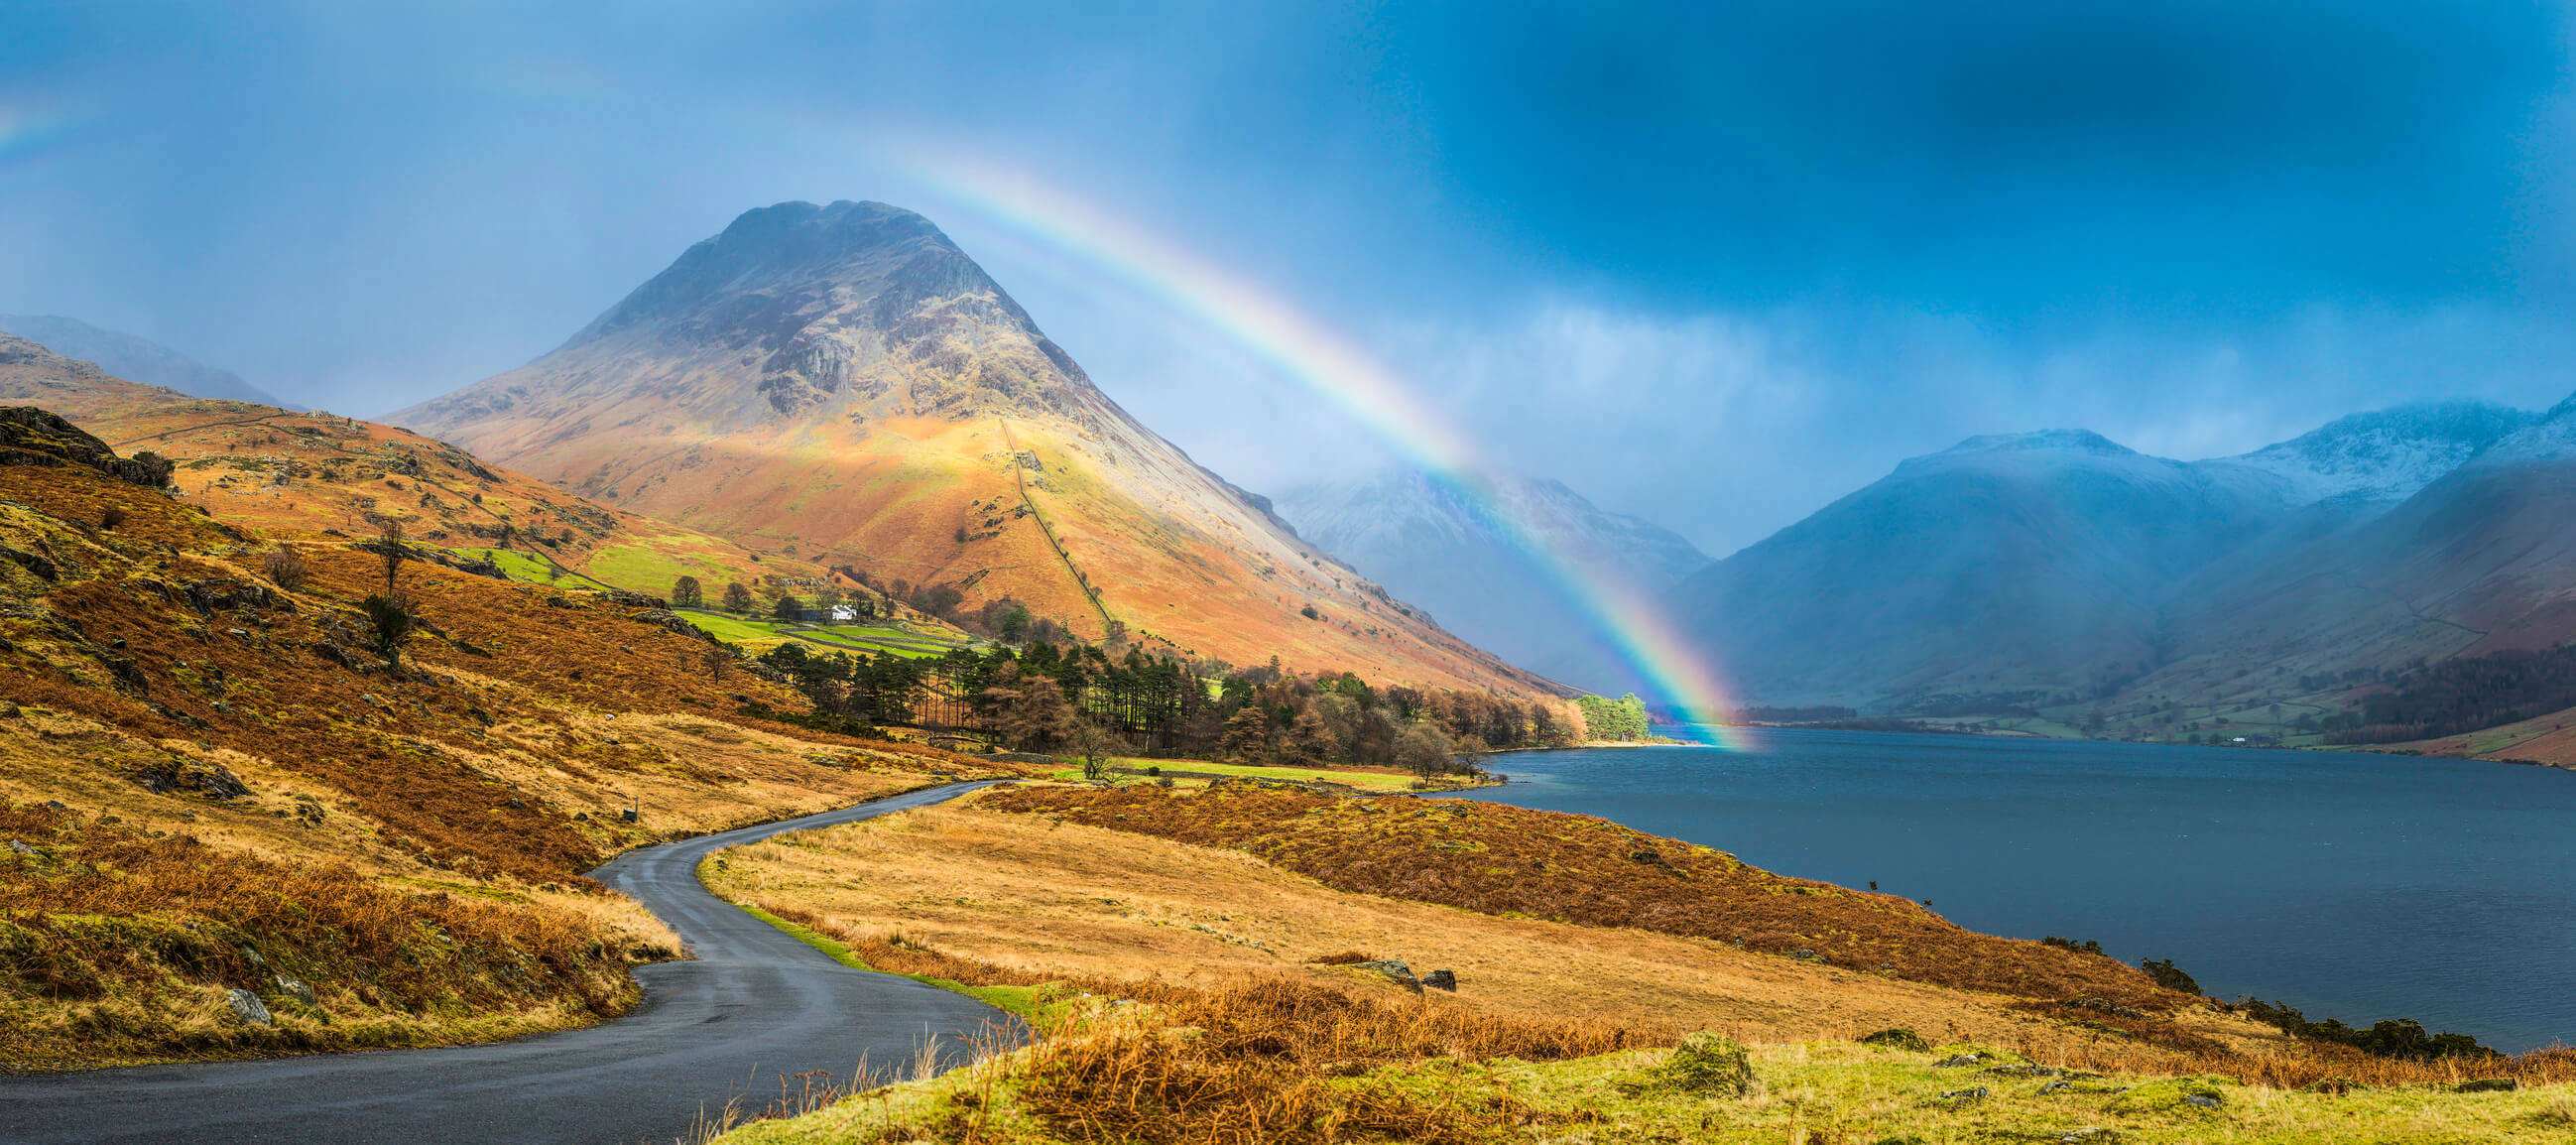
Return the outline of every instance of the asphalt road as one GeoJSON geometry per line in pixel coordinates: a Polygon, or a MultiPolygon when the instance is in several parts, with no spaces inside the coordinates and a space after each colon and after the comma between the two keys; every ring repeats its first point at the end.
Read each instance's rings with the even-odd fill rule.
{"type": "Polygon", "coordinates": [[[898,977],[850,970],[714,896],[695,878],[696,865],[710,852],[791,830],[854,821],[949,799],[982,784],[959,784],[881,800],[856,807],[639,850],[604,865],[593,876],[644,903],[690,943],[696,959],[638,968],[645,999],[633,1014],[601,1026],[490,1045],[323,1055],[202,1065],[136,1067],[71,1074],[0,1077],[0,1143],[180,1142],[202,1145],[231,1142],[669,1143],[737,1097],[756,1110],[780,1094],[780,1078],[821,1070],[846,1083],[864,1057],[874,1073],[913,1062],[928,1035],[953,1055],[978,1036],[1016,1033],[1008,1015],[971,999],[898,977]]]}

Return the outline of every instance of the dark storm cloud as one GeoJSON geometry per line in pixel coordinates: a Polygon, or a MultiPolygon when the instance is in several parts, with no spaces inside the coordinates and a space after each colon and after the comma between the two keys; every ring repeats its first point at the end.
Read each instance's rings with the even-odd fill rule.
{"type": "Polygon", "coordinates": [[[1457,20],[1405,30],[1400,68],[1444,144],[1449,178],[1490,213],[1532,227],[1569,267],[1649,275],[1671,286],[1732,296],[1839,291],[2020,314],[2074,297],[2214,309],[2360,292],[2409,299],[2511,287],[2535,133],[2566,63],[2561,11],[2516,3],[1873,3],[1808,1],[1672,7],[1627,5],[1493,16],[1460,8],[1457,20]]]}

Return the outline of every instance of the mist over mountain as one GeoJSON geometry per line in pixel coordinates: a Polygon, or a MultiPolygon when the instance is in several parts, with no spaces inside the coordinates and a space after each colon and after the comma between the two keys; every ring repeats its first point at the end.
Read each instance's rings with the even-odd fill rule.
{"type": "Polygon", "coordinates": [[[1292,667],[1537,695],[1557,689],[1451,634],[1290,530],[1258,499],[1204,469],[1115,404],[992,278],[924,216],[878,202],[786,203],[746,212],[536,362],[390,416],[586,494],[770,550],[920,584],[950,584],[972,603],[1010,598],[1093,639],[1114,633],[1193,656],[1256,664],[1275,654],[1292,667]]]}
{"type": "Polygon", "coordinates": [[[1710,558],[1677,534],[1642,518],[1603,510],[1554,480],[1506,480],[1489,504],[1415,470],[1403,469],[1292,490],[1279,499],[1278,510],[1307,539],[1431,612],[1444,626],[1524,667],[1594,690],[1615,693],[1638,685],[1602,645],[1594,623],[1569,594],[1570,587],[1539,571],[1512,537],[1522,527],[1558,556],[1584,568],[1612,571],[1646,592],[1662,592],[1710,563],[1710,558]]]}
{"type": "Polygon", "coordinates": [[[2405,406],[2344,417],[2305,435],[2239,456],[2190,463],[2141,454],[2083,430],[1975,437],[1947,451],[1902,462],[1891,474],[1698,574],[1675,591],[1677,613],[1752,703],[1841,703],[1887,711],[1989,711],[2083,706],[2088,717],[2150,719],[2182,696],[2269,704],[2305,690],[2297,681],[2445,654],[2497,638],[2490,624],[2530,634],[2564,630],[2550,604],[2576,583],[2551,519],[2576,416],[2563,407],[2544,418],[2479,402],[2405,406]]]}
{"type": "Polygon", "coordinates": [[[95,362],[108,373],[134,381],[167,387],[193,396],[280,405],[280,400],[231,372],[206,365],[162,344],[131,334],[101,328],[72,318],[53,315],[0,315],[0,330],[38,343],[64,356],[95,362]]]}

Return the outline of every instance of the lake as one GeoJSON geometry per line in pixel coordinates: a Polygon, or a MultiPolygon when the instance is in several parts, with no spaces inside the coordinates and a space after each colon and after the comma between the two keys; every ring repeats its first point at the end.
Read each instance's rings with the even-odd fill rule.
{"type": "Polygon", "coordinates": [[[2576,1038],[2576,773],[2541,767],[2373,755],[1885,733],[1757,730],[1744,750],[1693,748],[1582,749],[1504,754],[1487,762],[1515,782],[1464,797],[1604,817],[1648,832],[1719,848],[1778,873],[1903,894],[1974,930],[2014,937],[2096,939],[2118,959],[2171,958],[2216,997],[2256,996],[2355,1024],[2406,1016],[2513,1051],[2576,1038]]]}

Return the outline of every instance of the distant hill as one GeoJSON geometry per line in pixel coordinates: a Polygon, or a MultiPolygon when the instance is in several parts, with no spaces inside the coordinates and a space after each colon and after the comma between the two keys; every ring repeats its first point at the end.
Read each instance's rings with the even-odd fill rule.
{"type": "Polygon", "coordinates": [[[101,328],[68,317],[45,315],[0,315],[0,331],[30,340],[68,357],[95,362],[107,373],[126,379],[167,387],[195,397],[256,402],[273,406],[282,404],[279,399],[231,372],[202,364],[164,345],[133,335],[101,328]]]}
{"type": "Polygon", "coordinates": [[[2239,456],[2191,463],[2142,455],[2084,430],[1984,437],[1900,465],[1887,477],[1721,562],[1676,590],[1680,611],[1752,703],[1846,703],[1872,710],[1940,714],[2044,714],[2067,723],[2136,730],[2291,722],[2296,711],[2333,708],[2320,691],[2419,657],[2440,657],[2491,637],[2482,623],[2512,612],[2516,630],[2547,631],[2548,584],[2576,586],[2550,553],[2549,464],[2508,457],[2544,455],[2559,413],[2545,418],[2481,403],[2437,403],[2352,415],[2295,439],[2239,456]]]}
{"type": "Polygon", "coordinates": [[[1116,405],[994,280],[926,218],[882,203],[781,204],[744,213],[540,360],[390,417],[590,496],[776,551],[921,584],[953,585],[971,603],[1010,598],[1091,638],[1119,631],[1152,649],[1247,664],[1278,656],[1287,667],[1535,696],[1559,690],[1453,635],[1291,531],[1258,499],[1205,470],[1116,405]]]}
{"type": "MultiPolygon", "coordinates": [[[[1303,537],[1426,609],[1451,631],[1550,677],[1613,694],[1638,685],[1602,648],[1592,622],[1515,547],[1493,507],[1477,503],[1416,470],[1390,470],[1354,480],[1301,487],[1279,498],[1278,509],[1303,537]]],[[[1710,558],[1677,534],[1638,517],[1604,511],[1559,482],[1511,481],[1499,493],[1501,511],[1536,532],[1554,551],[1587,566],[1617,570],[1646,592],[1662,592],[1711,563],[1710,558]]]]}

